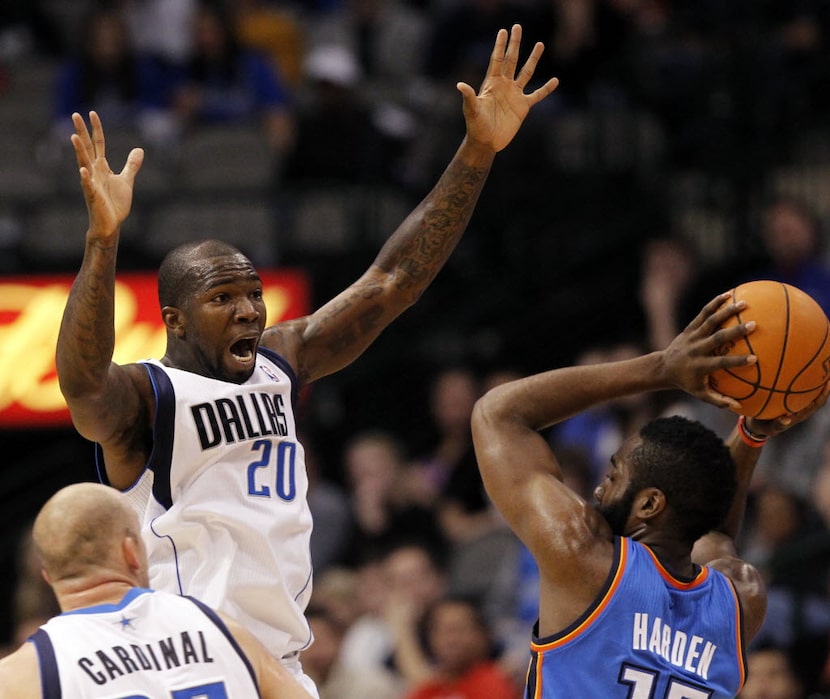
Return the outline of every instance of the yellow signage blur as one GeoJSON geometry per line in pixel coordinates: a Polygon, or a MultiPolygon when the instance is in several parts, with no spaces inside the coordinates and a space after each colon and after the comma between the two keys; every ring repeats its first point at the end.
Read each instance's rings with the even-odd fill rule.
{"type": "MultiPolygon", "coordinates": [[[[69,416],[59,388],[55,367],[55,349],[60,322],[73,277],[68,276],[0,278],[0,427],[31,427],[70,423],[69,416]]],[[[115,306],[115,323],[116,343],[113,360],[118,363],[127,363],[148,358],[161,358],[165,349],[165,333],[158,306],[155,275],[150,273],[123,274],[116,285],[115,306]]],[[[290,271],[261,271],[269,324],[308,313],[308,282],[301,273],[290,271]]]]}

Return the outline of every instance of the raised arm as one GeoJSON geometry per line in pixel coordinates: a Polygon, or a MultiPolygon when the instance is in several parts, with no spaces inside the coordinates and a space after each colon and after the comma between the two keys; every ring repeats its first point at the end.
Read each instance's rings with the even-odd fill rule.
{"type": "Polygon", "coordinates": [[[394,319],[417,300],[445,263],[467,226],[496,154],[511,142],[531,108],[554,90],[559,82],[554,78],[529,94],[524,92],[543,50],[542,43],[536,43],[525,65],[517,72],[521,27],[514,25],[509,36],[506,30],[499,30],[484,81],[478,93],[465,83],[456,85],[462,96],[467,136],[435,187],[389,238],[369,269],[353,284],[310,316],[271,328],[264,334],[264,344],[284,353],[296,366],[302,379],[311,381],[336,371],[354,361],[394,319]]]}
{"type": "Polygon", "coordinates": [[[722,294],[711,301],[689,325],[666,349],[623,361],[561,368],[505,384],[489,392],[476,405],[472,421],[476,452],[486,488],[498,507],[525,540],[530,545],[538,513],[530,514],[530,510],[552,510],[545,498],[536,498],[536,490],[527,482],[533,478],[561,480],[559,467],[538,431],[564,420],[596,404],[631,394],[674,388],[681,388],[691,394],[723,407],[737,407],[736,401],[716,393],[707,383],[706,376],[717,368],[742,365],[755,359],[748,356],[728,357],[714,354],[715,348],[750,332],[753,326],[745,323],[722,331],[721,324],[740,310],[742,304],[723,304],[728,297],[722,294]]]}
{"type": "Polygon", "coordinates": [[[607,578],[613,555],[613,538],[610,526],[594,507],[564,485],[559,464],[539,431],[597,404],[626,395],[677,387],[718,405],[734,407],[736,403],[712,390],[705,377],[717,368],[755,361],[752,357],[717,356],[714,351],[721,345],[752,331],[748,323],[721,331],[722,323],[742,308],[736,304],[723,305],[728,296],[722,295],[708,303],[693,322],[663,350],[620,362],[566,367],[515,381],[495,388],[477,402],[472,419],[473,437],[478,463],[487,492],[508,523],[533,554],[540,570],[540,631],[561,629],[574,621],[578,613],[592,603],[607,578]]]}
{"type": "MultiPolygon", "coordinates": [[[[89,223],[82,266],[72,286],[62,320],[57,343],[56,360],[59,383],[77,429],[85,437],[112,449],[127,450],[126,444],[134,438],[125,434],[130,426],[135,425],[144,410],[140,390],[141,372],[135,367],[121,367],[112,363],[115,338],[114,325],[114,300],[116,257],[120,227],[130,211],[134,180],[143,160],[143,150],[134,148],[120,174],[112,173],[106,159],[104,133],[98,114],[91,112],[92,136],[79,113],[72,115],[76,133],[71,136],[79,168],[81,183],[89,215],[89,223]]],[[[123,481],[119,486],[130,485],[123,481]]]]}
{"type": "Polygon", "coordinates": [[[718,405],[734,407],[735,402],[711,390],[704,377],[719,367],[744,365],[755,358],[714,355],[715,348],[751,331],[748,324],[720,330],[722,323],[741,309],[737,304],[722,305],[728,297],[721,295],[705,306],[699,315],[665,350],[618,362],[568,367],[547,372],[496,387],[477,402],[471,424],[477,457],[486,490],[509,524],[532,552],[540,567],[542,590],[541,624],[556,629],[571,621],[571,610],[587,608],[606,578],[611,557],[611,530],[597,511],[562,483],[560,467],[539,430],[563,420],[591,406],[626,395],[677,387],[718,405]],[[544,595],[544,590],[556,588],[556,595],[544,595]]]}

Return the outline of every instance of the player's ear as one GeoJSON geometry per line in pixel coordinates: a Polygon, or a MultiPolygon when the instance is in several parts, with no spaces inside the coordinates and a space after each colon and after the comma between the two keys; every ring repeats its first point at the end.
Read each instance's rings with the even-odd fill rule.
{"type": "Polygon", "coordinates": [[[654,487],[649,487],[642,490],[637,494],[634,505],[634,514],[642,520],[650,520],[665,510],[666,504],[666,497],[661,489],[654,487]]]}
{"type": "Polygon", "coordinates": [[[185,332],[184,325],[184,319],[183,314],[179,308],[171,306],[165,306],[162,310],[162,317],[164,324],[169,332],[172,333],[178,337],[183,337],[185,332]]]}
{"type": "Polygon", "coordinates": [[[122,539],[122,553],[125,561],[131,570],[140,570],[142,566],[141,554],[139,553],[140,547],[136,539],[132,536],[128,535],[122,539]]]}

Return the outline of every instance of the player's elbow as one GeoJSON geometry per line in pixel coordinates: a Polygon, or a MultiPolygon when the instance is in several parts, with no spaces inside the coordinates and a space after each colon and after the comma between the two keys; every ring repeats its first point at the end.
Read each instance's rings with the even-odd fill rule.
{"type": "Polygon", "coordinates": [[[74,405],[81,403],[93,402],[97,393],[96,387],[83,377],[65,372],[58,372],[58,382],[61,393],[71,411],[74,405]]]}
{"type": "Polygon", "coordinates": [[[473,408],[471,418],[471,425],[474,442],[477,450],[485,450],[491,443],[500,441],[499,435],[503,433],[510,419],[510,414],[499,397],[498,389],[492,389],[476,401],[473,408]]]}
{"type": "Polygon", "coordinates": [[[471,415],[471,425],[474,437],[478,435],[485,435],[491,431],[487,428],[492,425],[497,419],[494,413],[493,403],[489,393],[477,399],[474,405],[471,415]]]}

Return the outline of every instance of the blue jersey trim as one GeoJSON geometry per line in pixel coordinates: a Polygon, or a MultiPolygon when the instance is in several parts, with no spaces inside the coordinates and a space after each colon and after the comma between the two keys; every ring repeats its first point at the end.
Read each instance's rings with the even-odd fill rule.
{"type": "Polygon", "coordinates": [[[289,377],[291,385],[291,399],[292,407],[296,412],[298,399],[299,385],[299,379],[296,373],[286,359],[274,351],[263,347],[259,347],[258,352],[279,366],[289,377]]]}
{"type": "Polygon", "coordinates": [[[257,691],[257,697],[261,696],[258,682],[256,674],[247,656],[220,616],[212,609],[197,599],[184,594],[183,598],[191,601],[210,619],[225,636],[246,666],[252,681],[257,691]]]}
{"type": "MultiPolygon", "coordinates": [[[[97,474],[100,483],[111,486],[106,470],[105,462],[102,448],[100,444],[96,443],[94,446],[95,456],[95,462],[97,474]]],[[[146,467],[130,486],[119,490],[123,493],[127,493],[137,486],[140,481],[146,467]]]]}
{"type": "Polygon", "coordinates": [[[54,648],[48,634],[44,629],[40,628],[27,639],[34,644],[39,661],[39,667],[42,695],[42,699],[62,699],[62,690],[54,648]]]}
{"type": "Polygon", "coordinates": [[[152,593],[153,591],[145,588],[133,587],[124,595],[121,601],[115,604],[110,603],[97,605],[70,610],[62,613],[61,616],[106,613],[116,612],[122,610],[134,600],[143,594],[152,593]]]}
{"type": "Polygon", "coordinates": [[[172,383],[163,368],[151,363],[143,363],[148,372],[155,396],[156,402],[155,418],[153,426],[153,447],[147,465],[154,473],[153,486],[153,496],[167,510],[173,505],[170,484],[176,407],[175,402],[175,395],[172,383]]]}

